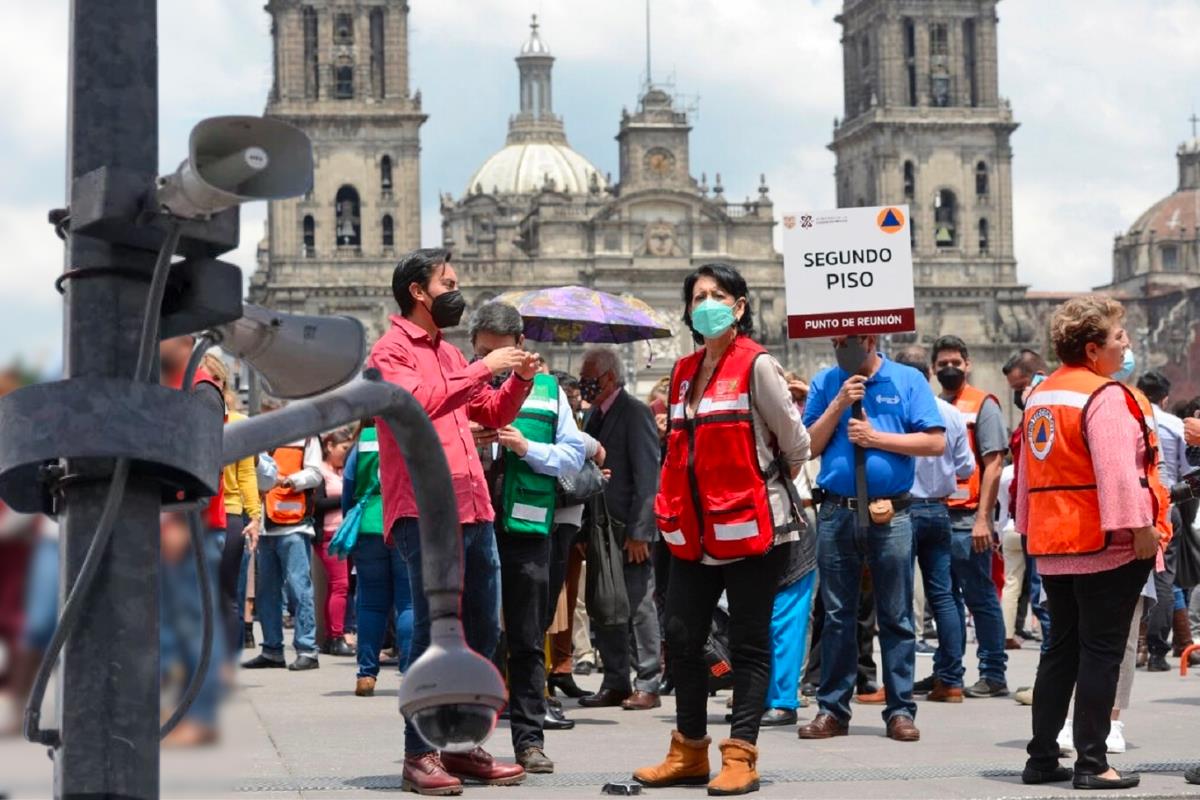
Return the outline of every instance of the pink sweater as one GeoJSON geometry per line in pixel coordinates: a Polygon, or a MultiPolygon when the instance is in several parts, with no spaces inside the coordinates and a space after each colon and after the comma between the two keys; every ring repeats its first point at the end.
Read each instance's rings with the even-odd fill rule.
{"type": "MultiPolygon", "coordinates": [[[[1041,556],[1036,560],[1039,573],[1049,575],[1089,574],[1112,570],[1135,560],[1132,529],[1153,524],[1153,508],[1150,494],[1140,483],[1142,473],[1139,467],[1145,460],[1145,443],[1139,424],[1129,412],[1123,389],[1115,385],[1103,389],[1088,406],[1085,423],[1086,435],[1095,473],[1102,527],[1110,533],[1110,545],[1099,553],[1088,555],[1041,556]]],[[[1025,470],[1019,470],[1017,497],[1017,529],[1022,532],[1028,530],[1028,484],[1025,470]]]]}

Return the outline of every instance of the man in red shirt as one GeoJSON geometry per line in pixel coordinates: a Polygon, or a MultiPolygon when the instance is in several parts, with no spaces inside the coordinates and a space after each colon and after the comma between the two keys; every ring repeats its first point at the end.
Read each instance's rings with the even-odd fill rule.
{"type": "MultiPolygon", "coordinates": [[[[538,356],[512,347],[500,348],[470,364],[459,349],[445,340],[441,330],[458,325],[465,307],[447,249],[422,249],[403,256],[393,273],[392,288],[401,313],[391,318],[391,327],[373,347],[367,365],[380,371],[383,378],[408,390],[425,409],[445,450],[462,523],[464,568],[463,625],[468,645],[490,660],[499,639],[500,567],[493,526],[494,513],[470,423],[494,430],[512,423],[529,393],[538,365],[538,356]],[[489,386],[494,376],[512,373],[497,389],[489,386]]],[[[408,568],[413,599],[414,627],[410,664],[430,645],[429,611],[423,589],[418,514],[407,466],[387,424],[377,424],[385,528],[408,568]]],[[[520,766],[497,762],[480,747],[468,753],[438,753],[406,722],[403,788],[422,794],[448,794],[462,791],[461,777],[497,786],[520,783],[526,775],[520,766]]]]}

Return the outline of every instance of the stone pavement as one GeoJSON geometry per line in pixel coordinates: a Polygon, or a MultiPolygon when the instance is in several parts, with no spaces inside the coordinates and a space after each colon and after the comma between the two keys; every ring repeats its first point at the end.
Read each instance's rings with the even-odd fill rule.
{"type": "MultiPolygon", "coordinates": [[[[401,722],[396,705],[398,679],[394,672],[382,676],[375,698],[354,698],[354,660],[323,657],[320,671],[296,674],[278,671],[239,674],[240,688],[223,710],[223,745],[198,753],[163,755],[163,794],[168,797],[240,797],[250,800],[400,796],[401,722]]],[[[920,743],[902,744],[886,739],[878,707],[857,706],[850,737],[814,742],[798,741],[793,728],[764,729],[760,742],[764,798],[888,799],[893,798],[1049,798],[1078,796],[1069,786],[1025,787],[1018,779],[1029,729],[1029,710],[1008,699],[968,700],[959,706],[921,702],[917,722],[923,734],[920,743]]],[[[657,761],[665,752],[673,720],[673,700],[665,697],[662,709],[646,712],[578,709],[568,700],[568,713],[578,724],[574,731],[548,733],[547,752],[558,764],[554,776],[533,776],[518,788],[468,788],[466,796],[487,799],[598,797],[604,781],[626,779],[634,767],[657,761]]],[[[1111,759],[1115,767],[1143,770],[1141,787],[1114,795],[1141,798],[1200,797],[1200,788],[1182,782],[1183,768],[1200,762],[1200,676],[1138,672],[1131,709],[1124,714],[1130,750],[1111,759]]],[[[51,766],[38,747],[8,740],[0,742],[0,791],[18,799],[48,797],[51,766]]],[[[1031,684],[1036,662],[1036,650],[1010,652],[1010,686],[1031,684]]],[[[714,740],[727,734],[723,694],[710,702],[710,723],[714,740]]],[[[643,797],[696,798],[706,796],[701,789],[644,790],[643,797]]],[[[512,757],[508,729],[502,724],[488,744],[497,755],[512,757]]],[[[931,659],[919,657],[918,678],[928,673],[931,659]]],[[[580,681],[595,689],[598,675],[580,681]]],[[[801,720],[812,719],[813,709],[801,710],[801,720]]]]}

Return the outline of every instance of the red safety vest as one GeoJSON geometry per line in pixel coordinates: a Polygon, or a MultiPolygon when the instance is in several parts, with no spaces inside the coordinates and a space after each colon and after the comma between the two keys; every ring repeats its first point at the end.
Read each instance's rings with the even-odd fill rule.
{"type": "Polygon", "coordinates": [[[670,425],[659,487],[654,506],[659,532],[675,557],[696,562],[705,554],[719,560],[763,555],[772,545],[776,529],[768,497],[767,476],[760,467],[752,418],[751,376],[755,360],[767,351],[748,337],[739,336],[724,353],[701,397],[693,419],[685,415],[691,389],[705,355],[704,349],[678,360],[672,372],[670,391],[670,425]]]}
{"type": "MultiPolygon", "coordinates": [[[[205,523],[210,530],[223,531],[227,528],[227,515],[224,502],[224,469],[219,476],[217,494],[210,500],[205,513],[205,523]]],[[[194,376],[193,387],[203,383],[208,383],[220,393],[221,389],[215,378],[202,367],[198,367],[194,376]]],[[[164,376],[166,384],[177,390],[182,388],[183,372],[174,375],[164,376]]]]}
{"type": "Polygon", "coordinates": [[[1142,483],[1151,495],[1156,527],[1170,537],[1169,496],[1159,477],[1157,433],[1149,403],[1140,393],[1082,367],[1062,367],[1047,378],[1030,394],[1023,419],[1024,437],[1020,467],[1025,472],[1028,491],[1028,519],[1027,544],[1030,555],[1094,554],[1108,547],[1108,536],[1101,523],[1096,478],[1086,439],[1086,408],[1097,393],[1111,385],[1121,385],[1126,395],[1127,407],[1141,427],[1146,446],[1142,483]]]}
{"type": "Polygon", "coordinates": [[[954,401],[954,406],[962,413],[966,425],[969,444],[976,460],[976,466],[970,476],[964,479],[958,479],[955,493],[948,500],[947,505],[952,509],[975,510],[979,507],[981,482],[982,456],[978,448],[976,437],[976,428],[977,418],[986,400],[990,399],[999,406],[999,401],[996,397],[970,385],[964,385],[954,401]]]}

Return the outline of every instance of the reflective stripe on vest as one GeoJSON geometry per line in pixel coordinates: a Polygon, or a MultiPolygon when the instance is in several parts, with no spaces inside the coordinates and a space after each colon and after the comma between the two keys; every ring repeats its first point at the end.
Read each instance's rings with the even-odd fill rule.
{"type": "Polygon", "coordinates": [[[727,349],[702,392],[693,419],[687,419],[686,407],[706,351],[700,350],[677,361],[672,373],[669,401],[671,425],[654,509],[659,533],[675,557],[696,562],[706,555],[719,560],[761,555],[773,544],[775,529],[766,482],[760,466],[752,416],[751,379],[755,360],[767,352],[750,338],[741,335],[727,349]]]}
{"type": "Polygon", "coordinates": [[[1156,456],[1157,435],[1146,405],[1128,388],[1084,368],[1063,366],[1035,388],[1029,397],[1022,421],[1023,448],[1019,466],[1025,472],[1028,508],[1027,546],[1029,554],[1037,556],[1097,553],[1108,546],[1108,538],[1101,521],[1096,477],[1086,439],[1086,411],[1091,399],[1110,385],[1122,386],[1130,413],[1138,422],[1146,442],[1147,454],[1143,468],[1143,484],[1150,493],[1156,526],[1170,530],[1166,494],[1159,478],[1156,456]]]}
{"type": "MultiPolygon", "coordinates": [[[[536,473],[524,460],[511,451],[506,451],[502,492],[503,527],[509,534],[548,536],[553,526],[553,516],[556,500],[557,477],[536,473]]],[[[528,441],[551,445],[555,443],[559,405],[559,389],[557,381],[552,375],[536,374],[531,392],[524,402],[513,424],[528,441]]]]}
{"type": "Polygon", "coordinates": [[[975,510],[979,507],[982,466],[982,454],[979,449],[975,432],[978,416],[986,400],[991,399],[999,406],[999,401],[994,396],[965,383],[959,394],[954,401],[954,405],[961,413],[966,424],[969,445],[975,457],[976,463],[975,468],[970,476],[964,479],[956,479],[956,489],[946,503],[951,508],[965,510],[975,510]]]}

